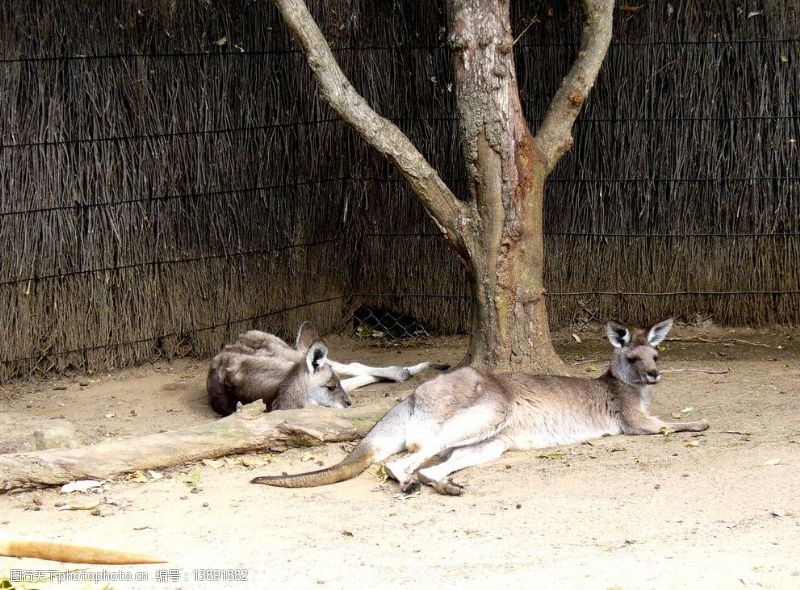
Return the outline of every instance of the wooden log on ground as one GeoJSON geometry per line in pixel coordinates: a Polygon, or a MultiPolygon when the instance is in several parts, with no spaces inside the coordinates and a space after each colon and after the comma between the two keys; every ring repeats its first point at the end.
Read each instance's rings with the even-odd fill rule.
{"type": "Polygon", "coordinates": [[[313,446],[328,442],[352,441],[360,438],[395,404],[394,399],[386,399],[361,408],[333,409],[319,407],[264,413],[264,403],[259,400],[224,418],[193,427],[131,439],[121,439],[73,449],[53,449],[45,451],[0,455],[0,492],[56,485],[83,479],[104,479],[139,470],[166,468],[198,460],[279,447],[313,446]]]}

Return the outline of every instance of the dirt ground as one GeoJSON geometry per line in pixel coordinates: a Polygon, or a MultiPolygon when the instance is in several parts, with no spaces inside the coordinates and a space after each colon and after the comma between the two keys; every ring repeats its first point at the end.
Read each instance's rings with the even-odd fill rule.
{"type": "MultiPolygon", "coordinates": [[[[352,481],[315,489],[291,490],[249,485],[253,475],[303,471],[340,460],[346,453],[340,445],[246,455],[104,482],[100,491],[60,493],[59,488],[0,495],[0,531],[152,553],[170,559],[160,566],[69,566],[42,561],[0,558],[0,579],[14,570],[76,572],[99,581],[31,583],[24,588],[286,588],[523,587],[586,589],[697,588],[800,588],[800,332],[780,329],[730,331],[707,326],[674,330],[661,355],[665,377],[654,393],[653,412],[663,417],[708,418],[712,427],[704,433],[641,437],[613,437],[546,451],[507,454],[498,461],[458,473],[454,479],[467,487],[463,497],[442,497],[428,490],[406,497],[377,477],[377,466],[352,481]],[[203,576],[246,577],[246,581],[202,582],[203,576]],[[148,582],[115,581],[120,575],[149,575],[148,582]]],[[[72,421],[85,443],[176,429],[216,419],[205,400],[205,360],[181,360],[106,374],[7,386],[0,390],[0,406],[14,415],[72,421]]],[[[381,364],[412,364],[422,359],[455,363],[464,355],[465,338],[439,338],[419,343],[420,347],[382,347],[336,336],[329,340],[333,359],[381,364]]],[[[598,376],[611,350],[596,325],[578,333],[579,343],[569,332],[557,335],[558,350],[576,375],[598,376]]],[[[421,378],[406,383],[373,385],[352,394],[355,406],[378,397],[408,395],[421,378]]]]}

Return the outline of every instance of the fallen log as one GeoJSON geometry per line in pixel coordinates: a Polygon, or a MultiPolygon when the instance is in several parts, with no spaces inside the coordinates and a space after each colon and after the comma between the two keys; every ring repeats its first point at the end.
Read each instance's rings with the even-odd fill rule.
{"type": "Polygon", "coordinates": [[[134,471],[165,468],[199,460],[278,447],[282,448],[312,446],[330,442],[352,441],[360,438],[396,403],[392,397],[361,408],[335,409],[319,407],[264,413],[264,403],[259,400],[241,408],[229,416],[193,427],[135,438],[110,441],[83,447],[0,455],[0,492],[58,485],[81,479],[105,479],[134,471]]]}

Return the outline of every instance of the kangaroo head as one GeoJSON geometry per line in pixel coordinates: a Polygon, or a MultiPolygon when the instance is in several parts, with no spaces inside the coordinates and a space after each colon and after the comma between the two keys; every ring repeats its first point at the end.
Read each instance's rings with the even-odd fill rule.
{"type": "Polygon", "coordinates": [[[638,330],[632,334],[628,328],[615,322],[608,322],[606,327],[608,339],[614,347],[614,354],[610,368],[612,375],[626,383],[633,386],[649,385],[657,383],[660,379],[661,375],[657,365],[659,357],[656,346],[662,342],[673,325],[673,319],[667,319],[646,329],[638,330]]]}
{"type": "Polygon", "coordinates": [[[327,361],[328,348],[322,340],[317,339],[306,350],[305,365],[302,370],[305,383],[305,398],[307,404],[336,408],[351,407],[351,400],[342,387],[339,379],[327,361]]]}
{"type": "Polygon", "coordinates": [[[311,323],[306,321],[299,327],[296,343],[296,350],[305,353],[305,367],[300,370],[305,382],[304,396],[306,404],[337,408],[351,407],[351,401],[347,393],[343,390],[339,379],[327,361],[328,348],[321,339],[318,331],[311,323]]]}

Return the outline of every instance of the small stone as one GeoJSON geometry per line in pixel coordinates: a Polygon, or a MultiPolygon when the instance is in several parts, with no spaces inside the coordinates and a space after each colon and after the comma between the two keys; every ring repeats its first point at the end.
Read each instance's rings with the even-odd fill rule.
{"type": "Polygon", "coordinates": [[[95,509],[91,511],[91,515],[96,516],[100,516],[101,514],[101,512],[99,508],[95,508],[95,509]]]}
{"type": "Polygon", "coordinates": [[[68,389],[67,388],[67,386],[63,385],[57,385],[53,386],[54,391],[55,390],[59,390],[59,391],[68,389]]]}
{"type": "Polygon", "coordinates": [[[209,504],[208,502],[203,502],[201,506],[206,508],[210,505],[209,504]]]}

